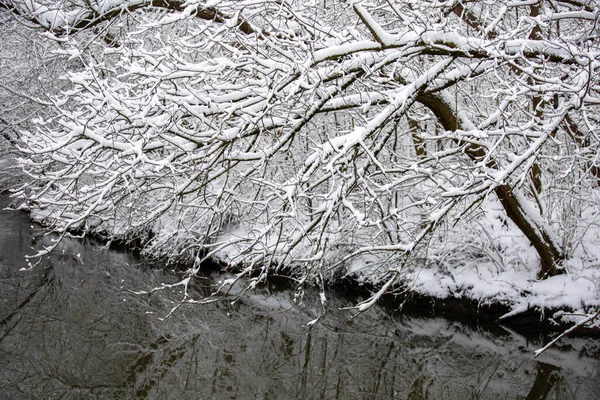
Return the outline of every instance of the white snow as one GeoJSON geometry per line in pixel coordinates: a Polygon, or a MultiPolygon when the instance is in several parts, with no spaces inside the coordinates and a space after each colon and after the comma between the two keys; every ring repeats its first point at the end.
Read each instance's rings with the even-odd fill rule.
{"type": "MultiPolygon", "coordinates": [[[[592,32],[599,12],[567,9],[512,21],[513,9],[533,2],[518,2],[494,8],[486,1],[464,6],[483,26],[466,26],[457,15],[435,15],[446,6],[427,7],[422,1],[372,4],[363,0],[338,5],[344,16],[296,13],[302,2],[280,3],[281,12],[269,16],[269,24],[261,25],[264,11],[278,2],[231,2],[188,0],[185,11],[131,19],[131,25],[107,25],[107,29],[121,29],[123,45],[99,51],[85,38],[86,45],[72,38],[54,55],[74,60],[61,84],[69,87],[53,101],[53,111],[40,112],[31,129],[20,135],[27,158],[21,165],[36,181],[22,193],[35,205],[31,215],[59,229],[81,228],[148,239],[144,252],[161,258],[211,257],[240,266],[242,273],[221,284],[227,291],[249,270],[262,276],[284,264],[304,281],[335,279],[342,274],[377,287],[374,296],[356,307],[364,312],[385,291],[401,285],[434,298],[462,297],[511,305],[513,315],[533,307],[569,310],[555,317],[575,319],[600,305],[600,224],[594,212],[600,205],[600,192],[589,172],[598,163],[598,120],[591,112],[599,102],[597,38],[582,39],[584,28],[592,32]],[[540,282],[538,255],[493,197],[498,185],[512,186],[526,220],[568,256],[563,266],[568,273],[540,282]],[[526,28],[535,24],[556,28],[560,19],[564,37],[559,40],[530,40],[526,28]],[[225,22],[186,20],[198,6],[214,6],[232,18],[225,22]],[[442,108],[459,119],[454,131],[445,133],[443,120],[422,96],[435,96],[442,108]],[[531,192],[529,172],[537,161],[543,164],[544,189],[539,195],[531,192]],[[238,18],[249,18],[264,35],[246,35],[236,30],[238,18]],[[572,112],[586,139],[564,128],[564,118],[572,112]],[[531,98],[543,98],[539,116],[531,110],[531,98]],[[481,151],[474,157],[465,143],[481,151]]],[[[79,2],[22,1],[23,5],[42,27],[57,32],[79,21],[95,6],[99,13],[142,4],[142,0],[102,0],[78,7],[79,2]]]]}

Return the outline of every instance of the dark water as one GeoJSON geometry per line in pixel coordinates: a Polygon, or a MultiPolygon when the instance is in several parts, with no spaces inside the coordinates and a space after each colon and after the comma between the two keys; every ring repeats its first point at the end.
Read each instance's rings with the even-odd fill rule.
{"type": "MultiPolygon", "coordinates": [[[[176,275],[144,266],[140,261],[127,253],[101,250],[97,245],[69,240],[30,272],[19,271],[26,266],[24,255],[50,240],[21,213],[2,211],[0,215],[0,399],[391,399],[600,399],[600,342],[571,337],[536,361],[531,353],[541,345],[504,328],[471,327],[442,319],[407,318],[376,308],[349,323],[349,311],[331,311],[311,330],[302,326],[315,317],[319,307],[308,300],[303,306],[293,305],[293,292],[263,288],[235,302],[223,301],[213,305],[184,305],[166,320],[161,320],[182,296],[177,288],[140,296],[130,292],[179,281],[176,275]]],[[[351,305],[350,300],[331,295],[332,310],[351,305]]],[[[196,285],[196,297],[209,291],[196,285]]],[[[0,207],[9,200],[0,197],[0,207]]]]}

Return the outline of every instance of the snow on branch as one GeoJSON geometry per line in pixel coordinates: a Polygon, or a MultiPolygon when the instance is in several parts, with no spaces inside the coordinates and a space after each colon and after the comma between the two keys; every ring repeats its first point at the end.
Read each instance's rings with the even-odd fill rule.
{"type": "Polygon", "coordinates": [[[568,335],[578,329],[586,325],[591,323],[600,316],[600,309],[594,313],[582,319],[574,325],[563,332],[543,347],[539,349],[534,352],[536,358],[542,354],[547,350],[554,345],[564,337],[568,335]]]}
{"type": "MultiPolygon", "coordinates": [[[[469,4],[469,12],[481,23],[471,24],[451,9],[455,2],[402,4],[331,1],[324,6],[299,2],[220,2],[214,8],[197,2],[100,1],[71,15],[62,7],[50,23],[50,5],[34,2],[37,11],[18,8],[56,33],[86,29],[112,12],[131,11],[136,7],[172,7],[170,18],[150,13],[139,21],[116,21],[111,29],[124,31],[120,47],[70,37],[59,49],[75,64],[64,77],[69,87],[53,100],[53,114],[20,135],[27,157],[21,164],[33,181],[18,193],[29,200],[37,218],[62,231],[96,232],[112,238],[141,238],[145,254],[174,261],[217,258],[256,282],[273,273],[287,273],[300,282],[322,282],[350,275],[382,286],[361,310],[401,283],[412,260],[426,260],[419,265],[434,265],[450,239],[462,240],[488,211],[485,204],[494,204],[513,228],[533,245],[544,270],[558,274],[580,227],[574,226],[568,239],[558,235],[571,207],[566,193],[577,192],[580,198],[594,199],[595,179],[588,180],[598,149],[598,53],[594,22],[587,13],[577,17],[571,4],[558,10],[544,9],[537,19],[529,15],[529,4],[501,1],[469,4]],[[546,29],[538,39],[529,39],[532,28],[542,26],[546,29]],[[246,34],[243,21],[259,35],[246,34]],[[492,22],[485,15],[499,15],[492,22]]],[[[494,243],[494,258],[502,245],[494,243]]],[[[189,276],[198,272],[196,263],[189,276]]]]}
{"type": "MultiPolygon", "coordinates": [[[[38,25],[58,37],[71,34],[90,29],[99,24],[112,19],[125,13],[129,13],[146,8],[160,8],[171,11],[176,12],[206,20],[223,23],[232,19],[232,17],[211,6],[205,6],[201,1],[179,0],[101,0],[87,1],[79,5],[58,1],[52,4],[31,0],[0,0],[0,8],[4,8],[38,25]]],[[[244,18],[238,17],[234,22],[244,34],[256,33],[254,29],[244,18]]]]}

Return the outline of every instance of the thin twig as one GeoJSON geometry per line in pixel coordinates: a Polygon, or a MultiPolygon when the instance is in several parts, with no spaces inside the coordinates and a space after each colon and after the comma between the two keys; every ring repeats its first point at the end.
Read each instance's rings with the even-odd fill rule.
{"type": "Polygon", "coordinates": [[[600,314],[600,308],[596,313],[584,319],[562,333],[542,348],[535,351],[535,355],[534,358],[536,358],[552,346],[563,337],[567,335],[575,330],[580,327],[592,321],[597,318],[600,314]]]}

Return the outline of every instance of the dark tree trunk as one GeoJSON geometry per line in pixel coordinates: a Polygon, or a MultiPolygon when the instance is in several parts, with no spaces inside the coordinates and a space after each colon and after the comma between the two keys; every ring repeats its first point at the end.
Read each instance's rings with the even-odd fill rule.
{"type": "MultiPolygon", "coordinates": [[[[536,218],[530,218],[514,191],[515,189],[506,184],[495,187],[494,191],[508,216],[529,240],[539,255],[541,264],[538,277],[542,279],[561,274],[565,271],[559,267],[564,256],[544,227],[535,222],[536,218]]],[[[430,94],[419,96],[418,101],[431,110],[445,129],[451,131],[458,129],[461,124],[452,107],[440,95],[430,94]]],[[[481,162],[487,155],[486,149],[471,143],[465,149],[465,154],[474,161],[481,162]]],[[[498,168],[496,161],[490,157],[486,164],[490,168],[498,168]]]]}
{"type": "Polygon", "coordinates": [[[557,266],[564,257],[560,250],[556,246],[550,238],[547,232],[541,227],[531,221],[528,217],[514,193],[512,188],[507,185],[501,185],[496,188],[495,192],[509,218],[511,219],[530,241],[536,250],[540,258],[541,266],[537,276],[542,279],[563,273],[563,270],[557,266]]]}
{"type": "Polygon", "coordinates": [[[416,155],[420,159],[424,159],[427,155],[427,151],[425,147],[425,143],[419,132],[421,130],[420,125],[417,121],[411,118],[408,118],[409,127],[411,128],[411,134],[416,155]]]}

